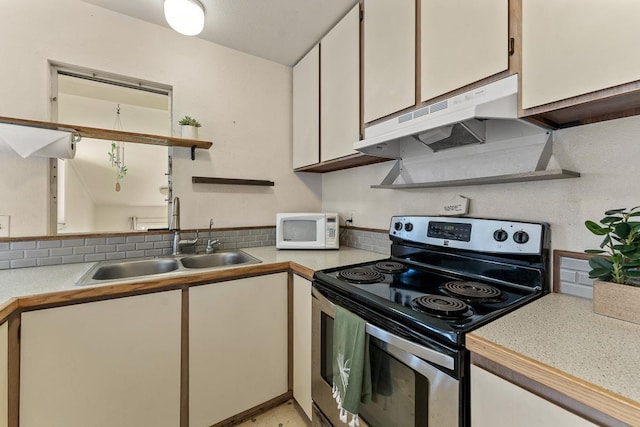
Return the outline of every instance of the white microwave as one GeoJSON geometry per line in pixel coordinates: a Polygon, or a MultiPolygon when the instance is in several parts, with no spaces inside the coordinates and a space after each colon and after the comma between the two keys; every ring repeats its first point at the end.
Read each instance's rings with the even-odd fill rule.
{"type": "Polygon", "coordinates": [[[278,213],[276,216],[276,249],[339,249],[339,218],[337,213],[278,213]]]}

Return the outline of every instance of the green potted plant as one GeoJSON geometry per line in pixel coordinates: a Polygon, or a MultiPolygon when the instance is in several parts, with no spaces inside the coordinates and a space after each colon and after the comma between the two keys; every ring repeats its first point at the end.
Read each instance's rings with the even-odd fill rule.
{"type": "Polygon", "coordinates": [[[198,129],[201,125],[197,120],[189,116],[186,115],[178,122],[181,126],[181,134],[182,138],[193,139],[198,139],[198,129]]]}
{"type": "Polygon", "coordinates": [[[597,223],[589,220],[584,223],[587,229],[596,235],[604,237],[599,248],[584,251],[595,256],[589,258],[589,264],[592,269],[589,274],[589,278],[594,278],[593,293],[594,310],[596,313],[640,324],[640,222],[632,220],[640,215],[640,205],[630,209],[617,209],[605,211],[605,217],[597,223]]]}

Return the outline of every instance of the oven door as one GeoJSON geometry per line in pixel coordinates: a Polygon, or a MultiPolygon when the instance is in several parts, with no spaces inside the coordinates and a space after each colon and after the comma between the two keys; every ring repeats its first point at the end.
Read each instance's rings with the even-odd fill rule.
{"type": "MultiPolygon", "coordinates": [[[[437,367],[454,370],[455,361],[453,357],[419,345],[388,332],[368,322],[366,328],[369,339],[372,379],[372,400],[366,404],[360,404],[359,414],[363,425],[373,427],[459,427],[459,419],[460,381],[437,367]]],[[[334,315],[334,304],[313,287],[312,317],[312,397],[317,408],[314,412],[314,425],[326,425],[341,426],[336,402],[332,396],[333,321],[334,315]]]]}

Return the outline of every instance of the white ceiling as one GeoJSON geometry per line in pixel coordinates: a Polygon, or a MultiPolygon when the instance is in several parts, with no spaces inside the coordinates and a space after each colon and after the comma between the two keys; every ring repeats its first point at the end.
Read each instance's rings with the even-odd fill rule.
{"type": "MultiPolygon", "coordinates": [[[[358,0],[200,0],[205,9],[205,26],[203,32],[197,37],[285,65],[293,65],[355,4],[358,0]]],[[[163,0],[82,0],[88,3],[162,26],[168,27],[163,14],[163,0]]]]}

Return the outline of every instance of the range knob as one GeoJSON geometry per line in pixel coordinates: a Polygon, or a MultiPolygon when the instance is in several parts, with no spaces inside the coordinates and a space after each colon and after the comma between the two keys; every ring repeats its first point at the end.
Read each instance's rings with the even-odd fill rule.
{"type": "Polygon", "coordinates": [[[508,237],[508,233],[504,230],[503,229],[499,229],[494,231],[493,236],[496,241],[501,242],[505,241],[508,237]]]}
{"type": "Polygon", "coordinates": [[[394,229],[398,231],[402,230],[403,226],[404,225],[400,222],[395,222],[394,225],[394,229]]]}
{"type": "Polygon", "coordinates": [[[405,231],[410,232],[413,230],[413,224],[411,223],[406,223],[404,226],[405,231]]]}
{"type": "Polygon", "coordinates": [[[529,241],[529,235],[524,231],[518,231],[513,234],[513,239],[516,243],[523,244],[529,241]]]}

